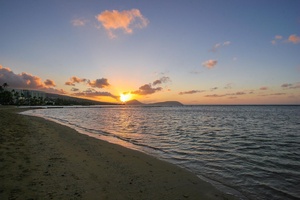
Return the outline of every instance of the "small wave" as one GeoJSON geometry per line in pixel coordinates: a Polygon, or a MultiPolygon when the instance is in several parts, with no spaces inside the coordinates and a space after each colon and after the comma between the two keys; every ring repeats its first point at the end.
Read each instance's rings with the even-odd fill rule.
{"type": "Polygon", "coordinates": [[[129,147],[136,149],[174,163],[191,170],[199,176],[203,176],[239,191],[245,197],[252,199],[294,199],[300,198],[298,187],[300,180],[300,158],[299,149],[300,137],[299,133],[300,127],[299,107],[263,106],[188,106],[186,107],[171,108],[153,107],[149,108],[137,107],[131,108],[109,107],[101,109],[53,109],[35,110],[33,114],[48,118],[94,136],[105,137],[107,141],[114,140],[133,146],[129,147]]]}

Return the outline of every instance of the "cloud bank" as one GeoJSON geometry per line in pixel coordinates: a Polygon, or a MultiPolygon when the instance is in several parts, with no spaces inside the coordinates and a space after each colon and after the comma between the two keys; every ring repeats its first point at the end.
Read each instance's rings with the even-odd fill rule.
{"type": "Polygon", "coordinates": [[[40,78],[36,76],[23,72],[20,74],[16,74],[9,68],[5,68],[0,65],[0,84],[6,83],[8,84],[10,88],[23,89],[41,90],[44,91],[54,93],[64,93],[66,92],[62,90],[58,90],[54,88],[56,85],[54,81],[53,80],[47,79],[44,81],[40,78]]]}
{"type": "MultiPolygon", "coordinates": [[[[110,97],[116,100],[118,100],[119,97],[115,95],[114,95],[109,92],[96,91],[95,89],[90,88],[82,92],[77,92],[72,94],[72,95],[82,97],[96,98],[99,97],[110,97]]],[[[74,89],[76,89],[75,87],[74,89]]]]}

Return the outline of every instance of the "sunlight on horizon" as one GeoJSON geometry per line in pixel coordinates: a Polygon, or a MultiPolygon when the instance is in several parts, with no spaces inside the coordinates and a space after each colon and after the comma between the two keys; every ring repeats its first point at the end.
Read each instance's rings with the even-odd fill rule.
{"type": "Polygon", "coordinates": [[[131,100],[132,96],[130,93],[123,93],[121,94],[120,95],[120,100],[125,103],[126,102],[130,100],[131,100]]]}

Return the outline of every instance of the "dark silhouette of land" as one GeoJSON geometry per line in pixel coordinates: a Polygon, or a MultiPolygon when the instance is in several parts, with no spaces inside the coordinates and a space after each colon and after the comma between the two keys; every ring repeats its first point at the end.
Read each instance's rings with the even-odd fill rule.
{"type": "Polygon", "coordinates": [[[141,102],[137,100],[131,100],[127,102],[126,101],[125,105],[129,105],[142,106],[183,106],[183,104],[177,101],[169,101],[161,102],[146,104],[141,102]]]}

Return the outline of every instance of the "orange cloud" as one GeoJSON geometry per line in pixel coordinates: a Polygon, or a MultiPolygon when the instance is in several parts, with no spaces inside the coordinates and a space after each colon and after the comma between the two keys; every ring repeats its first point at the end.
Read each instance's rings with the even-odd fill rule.
{"type": "Polygon", "coordinates": [[[52,87],[50,86],[55,87],[56,86],[53,80],[47,79],[48,80],[44,81],[44,84],[47,86],[49,86],[52,87]]]}
{"type": "Polygon", "coordinates": [[[133,33],[133,28],[143,28],[147,26],[149,22],[141,13],[138,9],[133,9],[129,10],[125,10],[121,11],[113,10],[112,11],[106,10],[98,15],[97,14],[96,18],[108,32],[110,38],[114,38],[117,36],[113,34],[113,30],[121,29],[125,32],[123,33],[129,34],[133,33]]]}
{"type": "Polygon", "coordinates": [[[288,41],[294,43],[295,44],[300,43],[300,37],[295,34],[291,35],[290,35],[288,39],[288,41]]]}
{"type": "MultiPolygon", "coordinates": [[[[290,42],[295,44],[300,43],[300,37],[295,34],[293,34],[289,36],[287,40],[283,40],[286,42],[290,42]]],[[[272,41],[270,42],[274,45],[278,43],[276,42],[279,41],[283,39],[284,38],[280,35],[276,35],[272,41]]]]}
{"type": "Polygon", "coordinates": [[[210,69],[214,67],[217,63],[217,60],[213,60],[211,59],[209,60],[208,60],[202,63],[202,65],[210,69]]]}
{"type": "Polygon", "coordinates": [[[104,78],[93,80],[92,81],[85,78],[81,78],[74,76],[70,78],[69,81],[65,82],[65,85],[74,86],[75,86],[75,83],[86,83],[88,86],[96,88],[102,88],[110,86],[110,84],[109,84],[107,79],[105,78],[104,78]]]}
{"type": "Polygon", "coordinates": [[[71,77],[69,81],[65,82],[65,85],[74,86],[75,86],[75,82],[76,83],[86,82],[88,80],[84,78],[79,78],[74,76],[72,77],[71,77]]]}

